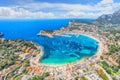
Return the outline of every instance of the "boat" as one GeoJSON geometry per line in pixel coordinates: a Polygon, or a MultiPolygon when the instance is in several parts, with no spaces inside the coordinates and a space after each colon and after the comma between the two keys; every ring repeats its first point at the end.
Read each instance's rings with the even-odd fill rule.
{"type": "Polygon", "coordinates": [[[0,37],[4,35],[2,34],[4,33],[0,32],[0,37]]]}

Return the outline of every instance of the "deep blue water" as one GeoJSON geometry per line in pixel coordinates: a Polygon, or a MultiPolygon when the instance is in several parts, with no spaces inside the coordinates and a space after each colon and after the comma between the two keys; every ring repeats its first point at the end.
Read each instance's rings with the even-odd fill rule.
{"type": "MultiPolygon", "coordinates": [[[[82,58],[87,56],[91,56],[95,54],[97,50],[98,46],[98,44],[95,40],[90,38],[86,36],[81,35],[65,34],[65,36],[55,36],[54,38],[50,38],[43,36],[37,36],[37,33],[41,30],[46,29],[51,30],[55,30],[60,28],[68,24],[69,21],[73,19],[49,19],[43,20],[45,19],[37,20],[19,20],[15,19],[17,20],[0,20],[0,32],[3,32],[4,34],[5,35],[1,38],[14,39],[21,38],[26,40],[30,40],[39,44],[43,46],[44,50],[44,54],[40,62],[50,64],[61,64],[65,63],[72,62],[76,61],[82,58]],[[66,35],[69,35],[69,37],[67,36],[66,38],[66,35]]],[[[89,22],[92,20],[90,19],[80,19],[83,21],[89,22]]]]}

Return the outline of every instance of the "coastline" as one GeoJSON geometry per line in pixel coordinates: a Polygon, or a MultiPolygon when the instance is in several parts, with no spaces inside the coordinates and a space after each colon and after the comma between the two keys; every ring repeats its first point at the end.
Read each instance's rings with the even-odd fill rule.
{"type": "MultiPolygon", "coordinates": [[[[86,58],[89,58],[90,59],[91,57],[93,57],[93,56],[97,56],[97,59],[99,59],[100,55],[102,55],[103,52],[102,52],[103,51],[103,48],[102,47],[103,47],[103,43],[97,38],[91,35],[83,34],[80,33],[78,34],[78,33],[70,33],[70,34],[83,35],[93,39],[96,40],[98,42],[98,48],[96,52],[93,56],[88,56],[88,57],[85,57],[75,61],[75,62],[71,62],[71,63],[63,63],[63,64],[46,64],[46,63],[41,63],[40,60],[44,54],[44,50],[42,46],[40,46],[41,47],[41,53],[40,54],[43,54],[39,57],[39,59],[37,59],[37,61],[38,63],[37,64],[41,65],[41,66],[51,66],[51,67],[58,67],[58,66],[67,66],[67,65],[74,65],[74,64],[83,63],[86,60],[86,58]],[[99,56],[99,57],[98,56],[99,56]]],[[[57,35],[61,35],[61,34],[57,34],[57,35]]],[[[66,33],[66,34],[69,34],[69,33],[66,33]]]]}
{"type": "MultiPolygon", "coordinates": [[[[56,79],[62,76],[66,79],[69,79],[69,77],[74,77],[75,79],[78,75],[80,77],[93,74],[96,76],[97,75],[100,76],[97,74],[96,74],[96,70],[102,69],[103,71],[104,69],[105,74],[108,74],[107,76],[109,77],[109,75],[106,71],[105,72],[106,68],[103,67],[103,69],[99,63],[102,64],[101,62],[105,59],[107,60],[107,58],[104,58],[104,54],[105,56],[108,49],[109,48],[105,48],[105,44],[107,46],[109,45],[107,41],[108,40],[106,36],[103,35],[103,32],[98,32],[94,25],[92,27],[87,25],[87,26],[83,24],[84,25],[82,25],[78,23],[73,25],[69,25],[66,27],[62,27],[61,29],[55,30],[51,30],[54,32],[52,33],[47,32],[47,31],[41,35],[42,34],[38,34],[34,39],[38,39],[39,40],[36,40],[38,44],[34,45],[40,50],[33,51],[32,56],[29,58],[27,59],[30,61],[29,66],[26,67],[26,71],[27,70],[31,73],[28,73],[27,76],[31,76],[31,77],[35,76],[39,76],[42,75],[47,72],[51,75],[47,77],[46,80],[49,78],[54,78],[56,79]],[[42,59],[46,51],[45,51],[47,47],[46,46],[44,50],[44,46],[40,45],[40,41],[44,43],[44,42],[48,42],[44,39],[43,41],[39,39],[37,37],[40,36],[47,36],[44,38],[51,38],[51,39],[57,36],[66,37],[72,37],[72,38],[71,42],[73,40],[79,43],[79,41],[82,45],[82,41],[79,38],[80,36],[84,36],[88,37],[92,39],[94,39],[92,44],[92,41],[91,40],[91,44],[87,43],[87,40],[89,43],[89,39],[85,39],[85,42],[83,37],[83,40],[86,44],[83,44],[83,49],[84,50],[84,45],[88,47],[92,54],[93,53],[95,54],[89,55],[89,51],[88,50],[88,54],[85,52],[86,55],[86,56],[80,54],[77,57],[73,57],[73,59],[70,58],[64,59],[62,56],[63,55],[69,53],[75,53],[76,55],[75,51],[74,51],[75,49],[79,54],[82,50],[82,47],[80,50],[80,45],[78,45],[71,44],[69,49],[66,47],[59,50],[64,51],[65,51],[65,49],[69,52],[63,54],[62,53],[60,58],[58,55],[58,57],[55,56],[54,58],[59,58],[58,63],[54,61],[53,62],[53,58],[50,57],[50,59],[48,58],[50,60],[46,60],[42,62],[42,59]],[[76,46],[75,47],[74,50],[73,49],[72,46],[73,47],[72,45],[76,46]],[[95,49],[96,50],[92,51],[93,47],[92,49],[93,46],[95,49]],[[75,58],[77,59],[75,60],[74,58],[75,58]],[[86,28],[87,27],[89,28],[86,28]],[[72,35],[69,35],[70,34],[72,35]],[[94,46],[95,45],[97,46],[94,46]],[[84,57],[81,57],[82,56],[84,57]],[[63,59],[63,62],[62,60],[63,59]],[[62,62],[59,62],[60,61],[62,62]]],[[[52,45],[47,43],[48,45],[52,50],[55,47],[50,47],[52,45]]],[[[33,39],[29,40],[31,41],[33,40],[33,43],[35,43],[35,41],[33,39]]],[[[22,49],[25,48],[21,45],[20,45],[22,49]]],[[[18,69],[19,71],[24,67],[20,67],[22,68],[18,69]]],[[[56,51],[52,54],[55,55],[54,53],[58,53],[56,51]]],[[[62,45],[66,45],[68,44],[64,44],[60,43],[62,45]]],[[[69,42],[69,40],[66,39],[67,42],[69,42]]],[[[27,51],[29,49],[23,49],[27,51]]],[[[25,74],[23,72],[23,78],[25,74]]],[[[58,50],[56,47],[55,50],[58,50]]],[[[86,51],[87,51],[86,47],[85,46],[86,51]]],[[[55,46],[58,47],[58,46],[59,45],[55,46]]],[[[62,47],[60,46],[59,46],[60,48],[62,47]]],[[[83,52],[82,52],[81,53],[84,53],[84,51],[83,52]]],[[[60,40],[62,41],[61,38],[60,40]]],[[[57,42],[56,44],[58,44],[57,42]]],[[[49,53],[48,55],[50,55],[49,53]]],[[[70,56],[72,56],[71,54],[70,56]]],[[[53,43],[52,44],[53,46],[53,43]]],[[[108,60],[109,62],[109,59],[108,60]]]]}

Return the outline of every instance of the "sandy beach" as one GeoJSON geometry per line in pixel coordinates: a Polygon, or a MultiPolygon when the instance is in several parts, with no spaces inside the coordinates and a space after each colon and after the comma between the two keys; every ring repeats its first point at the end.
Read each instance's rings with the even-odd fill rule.
{"type": "MultiPolygon", "coordinates": [[[[40,46],[41,50],[40,54],[38,55],[33,59],[32,60],[33,62],[36,61],[35,64],[41,66],[49,66],[54,67],[63,66],[72,65],[80,63],[85,63],[83,62],[87,59],[85,58],[83,58],[75,62],[62,64],[58,64],[54,65],[55,64],[51,65],[53,64],[45,64],[40,62],[40,60],[44,54],[44,50],[42,46],[40,46]]],[[[101,42],[98,38],[97,38],[91,35],[83,34],[73,33],[69,33],[71,34],[82,35],[87,36],[95,40],[99,43],[98,50],[95,55],[92,56],[97,56],[97,59],[99,59],[100,55],[102,55],[104,47],[103,46],[102,40],[101,42]]],[[[60,35],[62,34],[58,34],[56,35],[60,35]]],[[[90,56],[89,58],[91,58],[90,56]]]]}

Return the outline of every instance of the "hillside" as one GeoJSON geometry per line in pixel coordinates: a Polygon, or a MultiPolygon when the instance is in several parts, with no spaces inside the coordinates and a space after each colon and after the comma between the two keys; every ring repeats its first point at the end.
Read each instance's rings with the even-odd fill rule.
{"type": "Polygon", "coordinates": [[[116,10],[113,14],[105,14],[101,16],[94,21],[93,22],[94,24],[101,25],[112,26],[116,26],[120,25],[120,8],[117,12],[116,10]]]}

